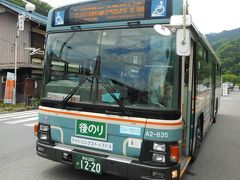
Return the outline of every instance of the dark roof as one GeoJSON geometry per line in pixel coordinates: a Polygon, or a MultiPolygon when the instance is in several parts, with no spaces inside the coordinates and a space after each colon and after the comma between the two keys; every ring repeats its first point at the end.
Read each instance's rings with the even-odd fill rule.
{"type": "Polygon", "coordinates": [[[33,12],[32,13],[28,12],[25,8],[19,6],[6,0],[0,0],[0,4],[12,10],[13,11],[17,12],[19,14],[24,14],[28,16],[31,16],[31,21],[42,24],[42,25],[46,25],[47,23],[47,17],[43,15],[33,12]]]}

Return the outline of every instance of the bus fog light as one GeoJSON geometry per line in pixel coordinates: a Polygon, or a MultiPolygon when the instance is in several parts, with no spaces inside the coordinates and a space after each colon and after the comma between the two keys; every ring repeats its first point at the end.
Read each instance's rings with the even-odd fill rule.
{"type": "Polygon", "coordinates": [[[154,151],[158,151],[165,152],[166,150],[166,144],[160,143],[153,143],[153,149],[154,151]]]}
{"type": "Polygon", "coordinates": [[[152,160],[155,162],[165,163],[165,155],[154,153],[153,154],[152,160]]]}
{"type": "Polygon", "coordinates": [[[153,171],[152,174],[153,177],[159,179],[165,179],[165,174],[161,172],[159,172],[153,171]]]}
{"type": "Polygon", "coordinates": [[[49,125],[46,125],[40,124],[40,128],[39,126],[40,131],[44,131],[45,132],[49,131],[49,125]]]}
{"type": "Polygon", "coordinates": [[[175,170],[173,171],[172,172],[172,178],[177,178],[178,176],[178,172],[179,171],[175,170]]]}
{"type": "Polygon", "coordinates": [[[45,149],[41,147],[37,147],[37,150],[40,152],[44,153],[45,151],[45,149]]]}

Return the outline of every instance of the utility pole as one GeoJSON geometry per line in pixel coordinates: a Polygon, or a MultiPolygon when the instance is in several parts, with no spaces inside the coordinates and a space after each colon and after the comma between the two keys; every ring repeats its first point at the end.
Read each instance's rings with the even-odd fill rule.
{"type": "MultiPolygon", "coordinates": [[[[14,76],[15,80],[13,92],[13,104],[16,104],[17,100],[17,66],[18,50],[18,43],[19,33],[20,31],[24,31],[24,28],[25,16],[26,18],[25,14],[18,14],[18,19],[16,29],[15,46],[14,63],[15,64],[14,67],[14,76]]],[[[24,1],[28,3],[26,5],[25,7],[26,9],[30,14],[28,18],[29,19],[31,19],[31,13],[35,11],[35,5],[28,2],[26,1],[24,1]]]]}
{"type": "Polygon", "coordinates": [[[17,77],[17,61],[18,51],[17,53],[18,47],[17,48],[18,44],[18,40],[19,34],[18,25],[17,25],[16,29],[17,33],[16,31],[15,43],[15,47],[14,60],[14,65],[15,63],[14,70],[14,80],[15,84],[14,82],[13,97],[13,104],[16,104],[16,100],[17,102],[16,97],[17,99],[16,95],[16,91],[17,77]]]}
{"type": "Polygon", "coordinates": [[[15,66],[14,64],[14,80],[15,80],[13,92],[13,104],[16,104],[17,100],[17,66],[18,50],[18,44],[19,32],[24,30],[24,26],[25,16],[26,15],[20,14],[18,16],[17,26],[16,24],[16,30],[15,45],[14,62],[15,66]]]}

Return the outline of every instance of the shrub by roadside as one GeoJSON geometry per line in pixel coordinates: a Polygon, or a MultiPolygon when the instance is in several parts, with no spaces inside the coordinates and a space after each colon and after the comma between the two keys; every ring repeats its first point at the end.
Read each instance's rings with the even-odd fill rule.
{"type": "Polygon", "coordinates": [[[0,113],[11,112],[16,112],[20,111],[31,110],[37,108],[34,106],[26,106],[25,104],[21,103],[15,104],[17,105],[9,104],[4,104],[2,99],[1,101],[0,99],[0,113]]]}

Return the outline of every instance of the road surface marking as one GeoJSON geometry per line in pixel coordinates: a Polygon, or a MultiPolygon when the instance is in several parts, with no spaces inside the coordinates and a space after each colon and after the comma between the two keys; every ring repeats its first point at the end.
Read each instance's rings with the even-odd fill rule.
{"type": "Polygon", "coordinates": [[[24,126],[31,127],[33,127],[36,123],[35,121],[34,123],[24,124],[24,126]]]}
{"type": "Polygon", "coordinates": [[[37,117],[31,117],[33,118],[22,119],[24,120],[12,121],[5,122],[3,123],[12,124],[16,124],[30,121],[35,121],[39,118],[37,117]]]}

